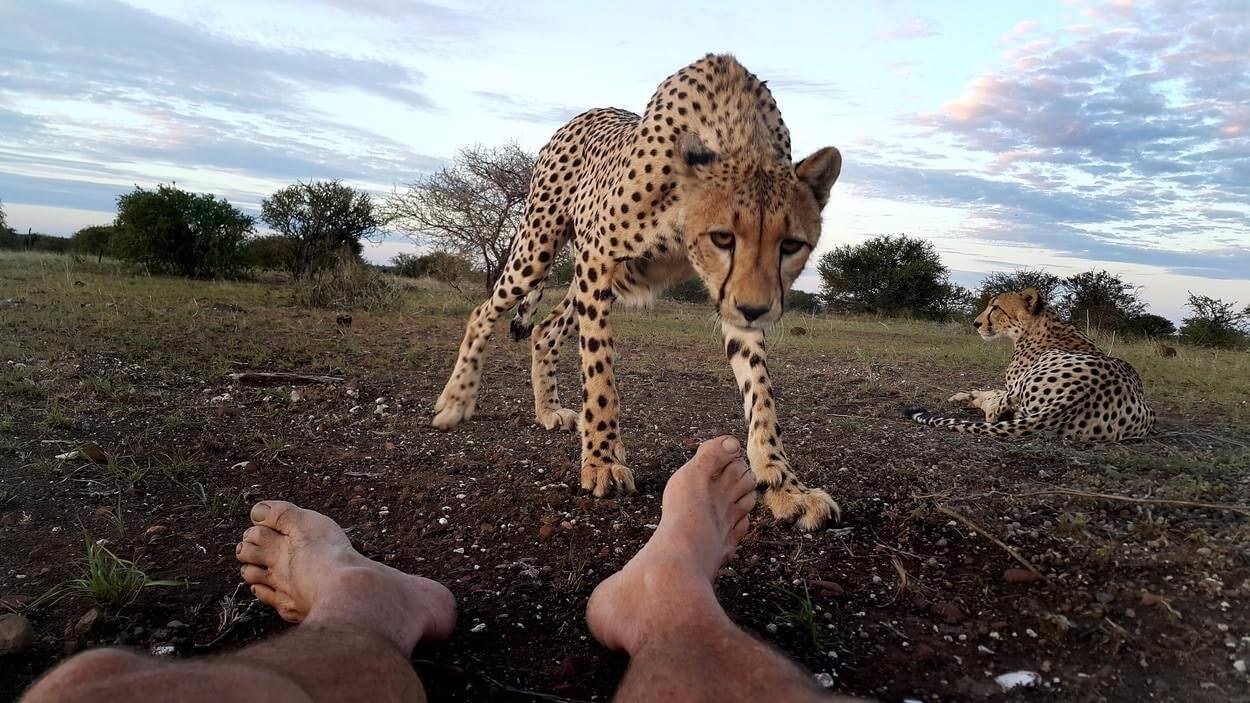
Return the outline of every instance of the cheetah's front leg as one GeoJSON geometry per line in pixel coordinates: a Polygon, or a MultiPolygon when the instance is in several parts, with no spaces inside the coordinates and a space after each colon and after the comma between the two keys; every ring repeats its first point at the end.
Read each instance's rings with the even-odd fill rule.
{"type": "Polygon", "coordinates": [[[783,446],[767,369],[764,334],[762,330],[744,329],[722,322],[725,350],[743,398],[744,413],[748,430],[747,454],[758,484],[764,491],[763,500],[777,519],[796,520],[801,530],[815,530],[832,515],[840,517],[839,507],[824,490],[807,488],[797,478],[790,465],[783,446]]]}
{"type": "Polygon", "coordinates": [[[947,402],[961,402],[970,407],[982,410],[987,422],[996,422],[1013,413],[1016,406],[1008,390],[996,389],[994,390],[976,390],[956,393],[949,398],[947,402]]]}
{"type": "Polygon", "coordinates": [[[596,497],[603,497],[617,487],[628,493],[635,490],[633,474],[625,464],[624,448],[619,435],[619,400],[613,372],[614,345],[609,315],[612,298],[611,279],[607,267],[592,261],[586,266],[584,279],[574,282],[579,288],[575,301],[579,335],[579,344],[583,386],[581,429],[582,448],[581,483],[583,489],[592,491],[596,497]],[[582,289],[582,282],[589,284],[582,289]]]}

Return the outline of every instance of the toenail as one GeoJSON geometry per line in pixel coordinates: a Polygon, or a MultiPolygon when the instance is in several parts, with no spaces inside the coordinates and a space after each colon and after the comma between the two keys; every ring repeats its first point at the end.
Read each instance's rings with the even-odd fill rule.
{"type": "Polygon", "coordinates": [[[722,442],[722,449],[726,452],[732,454],[736,454],[740,449],[739,441],[734,437],[726,437],[722,442]]]}
{"type": "Polygon", "coordinates": [[[269,514],[271,509],[267,503],[261,502],[254,506],[251,512],[251,519],[255,522],[263,522],[269,514]]]}
{"type": "Polygon", "coordinates": [[[237,544],[236,543],[236,547],[235,552],[237,556],[241,551],[243,547],[243,543],[241,542],[237,544]]]}

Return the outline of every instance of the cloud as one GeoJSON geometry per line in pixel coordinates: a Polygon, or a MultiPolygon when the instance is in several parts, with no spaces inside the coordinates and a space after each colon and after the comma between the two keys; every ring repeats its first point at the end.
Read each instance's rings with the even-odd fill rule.
{"type": "MultiPolygon", "coordinates": [[[[424,73],[396,60],[276,47],[215,34],[205,29],[115,2],[70,3],[55,1],[7,6],[0,34],[0,130],[5,134],[5,149],[0,149],[0,171],[14,171],[48,188],[40,193],[11,182],[5,197],[37,204],[100,207],[106,191],[111,202],[121,182],[145,184],[192,175],[246,175],[247,185],[235,183],[236,193],[253,192],[274,181],[331,177],[383,186],[438,167],[441,162],[389,137],[353,125],[309,106],[308,96],[318,94],[378,100],[416,112],[432,112],[439,109],[424,91],[424,73]]],[[[440,13],[442,9],[420,3],[395,4],[394,11],[440,13]]],[[[383,13],[390,3],[379,0],[366,4],[383,13]]]]}
{"type": "Polygon", "coordinates": [[[884,24],[878,27],[876,34],[878,38],[891,40],[904,39],[921,39],[936,36],[940,33],[935,22],[931,19],[920,17],[912,17],[894,23],[884,24]]]}
{"type": "Polygon", "coordinates": [[[561,125],[582,112],[584,110],[566,106],[536,103],[530,102],[497,92],[485,91],[474,91],[473,94],[483,102],[490,110],[507,118],[546,125],[561,125]]]}
{"type": "Polygon", "coordinates": [[[79,4],[51,0],[39,3],[16,3],[6,10],[6,20],[0,27],[0,59],[6,67],[5,89],[36,90],[44,97],[107,100],[125,100],[144,95],[150,99],[168,95],[249,112],[288,108],[292,92],[310,88],[351,88],[424,109],[433,108],[433,101],[418,88],[425,79],[421,72],[396,62],[269,47],[218,36],[199,28],[116,2],[104,1],[79,4]]]}
{"type": "Polygon", "coordinates": [[[1226,207],[1250,197],[1250,138],[1241,127],[1250,123],[1250,10],[1243,3],[1211,0],[1140,7],[1115,2],[1090,15],[1098,22],[1079,33],[1044,33],[1039,23],[1020,22],[1006,34],[1003,66],[972,79],[962,94],[914,118],[917,139],[956,146],[956,163],[985,165],[954,170],[903,166],[897,157],[845,169],[848,176],[861,175],[866,187],[890,198],[941,203],[974,212],[977,224],[967,233],[989,243],[1045,249],[1088,260],[1148,264],[1178,273],[1225,279],[1250,277],[1250,235],[1247,212],[1226,207]]]}

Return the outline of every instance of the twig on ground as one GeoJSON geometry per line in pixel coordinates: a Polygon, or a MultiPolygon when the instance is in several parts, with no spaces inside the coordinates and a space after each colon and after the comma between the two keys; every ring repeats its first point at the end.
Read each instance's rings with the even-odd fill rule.
{"type": "Polygon", "coordinates": [[[959,512],[945,505],[937,505],[936,510],[941,513],[953,518],[975,532],[979,533],[989,539],[1009,554],[1019,563],[1032,572],[1037,574],[1044,580],[1048,580],[1041,570],[1034,566],[1015,549],[998,538],[986,529],[959,512]]]}
{"type": "Polygon", "coordinates": [[[1105,500],[1137,504],[1199,508],[1226,511],[1250,516],[1250,508],[1242,506],[1169,499],[1141,498],[1111,494],[1096,493],[1064,488],[1054,488],[1052,489],[1022,493],[1005,493],[1001,495],[1012,497],[1030,497],[1050,495],[1061,495],[1100,500],[1105,500]]]}
{"type": "Polygon", "coordinates": [[[235,382],[245,385],[271,385],[291,383],[338,383],[344,381],[344,378],[335,376],[302,374],[283,372],[239,372],[226,374],[235,382]]]}

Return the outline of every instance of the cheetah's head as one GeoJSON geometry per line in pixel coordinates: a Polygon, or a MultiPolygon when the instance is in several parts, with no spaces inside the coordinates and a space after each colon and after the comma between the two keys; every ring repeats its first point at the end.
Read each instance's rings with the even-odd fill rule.
{"type": "Polygon", "coordinates": [[[842,159],[838,149],[826,146],[796,164],[746,157],[721,158],[691,132],[681,138],[679,172],[684,203],[682,219],[688,259],[716,301],[720,318],[736,326],[760,328],[781,318],[786,293],[803,268],[821,233],[821,212],[840,173],[842,159]]]}
{"type": "Polygon", "coordinates": [[[1030,327],[1032,322],[1045,308],[1045,303],[1037,288],[1030,287],[1019,291],[1007,292],[996,295],[989,300],[985,309],[973,320],[973,325],[983,339],[990,340],[1004,335],[1014,340],[1030,327]]]}

